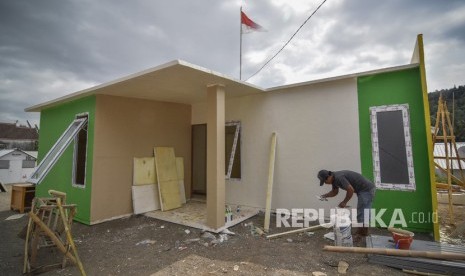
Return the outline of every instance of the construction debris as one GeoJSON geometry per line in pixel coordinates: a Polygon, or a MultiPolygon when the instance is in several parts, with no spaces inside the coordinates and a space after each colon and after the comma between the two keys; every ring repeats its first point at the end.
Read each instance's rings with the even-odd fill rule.
{"type": "Polygon", "coordinates": [[[322,224],[314,226],[304,228],[293,230],[286,232],[279,233],[266,236],[267,239],[269,239],[283,236],[285,235],[298,233],[305,232],[313,230],[315,230],[323,228],[327,228],[332,227],[333,224],[331,223],[325,223],[327,224],[322,224]]]}
{"type": "Polygon", "coordinates": [[[6,218],[5,220],[15,220],[21,218],[25,215],[27,214],[24,213],[22,214],[18,214],[12,215],[6,218]]]}
{"type": "Polygon", "coordinates": [[[347,262],[343,261],[339,261],[338,266],[338,273],[341,274],[346,274],[348,267],[349,269],[349,264],[347,262]]]}
{"type": "Polygon", "coordinates": [[[135,244],[136,246],[141,245],[151,245],[156,243],[156,241],[154,240],[147,239],[142,241],[141,241],[135,244]]]}

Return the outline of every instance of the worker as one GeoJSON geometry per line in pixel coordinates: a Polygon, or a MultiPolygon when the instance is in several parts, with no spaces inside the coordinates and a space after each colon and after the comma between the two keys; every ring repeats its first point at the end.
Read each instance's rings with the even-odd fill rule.
{"type": "Polygon", "coordinates": [[[370,212],[376,189],[374,184],[359,173],[348,170],[336,171],[320,170],[318,173],[318,177],[320,181],[320,187],[324,184],[332,185],[332,190],[325,194],[321,195],[322,199],[333,197],[337,195],[340,188],[346,191],[346,195],[343,201],[339,203],[338,207],[342,208],[346,207],[348,202],[356,192],[358,198],[357,209],[357,223],[363,223],[362,227],[357,229],[356,236],[368,236],[368,231],[369,221],[365,221],[364,211],[370,212]]]}

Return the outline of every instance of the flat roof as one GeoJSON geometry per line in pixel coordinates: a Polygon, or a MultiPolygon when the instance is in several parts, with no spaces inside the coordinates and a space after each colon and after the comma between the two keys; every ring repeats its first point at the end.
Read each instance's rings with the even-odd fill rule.
{"type": "Polygon", "coordinates": [[[136,98],[179,103],[190,104],[202,102],[206,101],[207,91],[207,86],[220,84],[225,86],[226,98],[235,97],[264,92],[264,90],[251,84],[231,78],[219,73],[189,63],[181,60],[175,60],[165,64],[124,77],[93,87],[72,93],[59,98],[26,108],[25,111],[30,112],[35,112],[80,98],[92,95],[107,95],[136,98]]]}
{"type": "Polygon", "coordinates": [[[25,111],[30,112],[38,112],[44,109],[77,99],[92,95],[106,95],[127,97],[178,103],[191,104],[205,102],[207,94],[206,86],[219,84],[225,86],[226,98],[236,97],[291,88],[325,82],[395,71],[418,67],[419,63],[416,63],[339,76],[304,82],[280,86],[264,89],[248,83],[181,60],[175,60],[165,64],[117,79],[109,82],[76,92],[39,104],[26,108],[25,111]]]}

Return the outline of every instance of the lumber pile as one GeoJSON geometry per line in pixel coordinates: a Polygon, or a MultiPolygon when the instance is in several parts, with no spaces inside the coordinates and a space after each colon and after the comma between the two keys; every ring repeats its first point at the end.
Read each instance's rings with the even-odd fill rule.
{"type": "Polygon", "coordinates": [[[181,207],[186,201],[184,182],[184,161],[182,157],[175,157],[174,148],[170,147],[154,147],[154,156],[150,157],[134,158],[133,167],[133,183],[132,190],[134,214],[140,214],[156,210],[160,210],[165,211],[181,207]]]}

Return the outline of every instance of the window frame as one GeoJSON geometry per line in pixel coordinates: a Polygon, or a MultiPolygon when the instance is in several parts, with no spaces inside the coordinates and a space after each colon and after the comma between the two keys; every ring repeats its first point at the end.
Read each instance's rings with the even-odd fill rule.
{"type": "Polygon", "coordinates": [[[29,178],[27,182],[33,183],[37,185],[41,182],[58,160],[82,127],[82,126],[86,124],[88,120],[85,118],[80,118],[72,121],[67,128],[57,140],[44,157],[29,178]]]}
{"type": "MultiPolygon", "coordinates": [[[[72,186],[74,187],[81,188],[85,188],[86,186],[87,163],[88,136],[88,124],[86,123],[81,127],[74,137],[73,162],[72,171],[72,186]],[[81,131],[85,131],[85,140],[86,138],[85,145],[84,154],[85,154],[83,167],[84,173],[83,183],[76,183],[76,175],[77,177],[76,171],[78,168],[78,160],[80,147],[79,146],[80,133],[81,131]]],[[[85,113],[77,114],[75,118],[80,119],[84,118],[88,121],[89,114],[90,113],[86,112],[85,113]]]]}
{"type": "Polygon", "coordinates": [[[397,104],[395,105],[387,105],[370,107],[370,117],[372,148],[373,166],[374,180],[375,184],[378,189],[387,190],[416,191],[416,187],[414,170],[413,153],[412,149],[410,125],[409,104],[397,104]],[[402,111],[402,121],[404,133],[406,158],[407,164],[407,170],[409,182],[408,184],[402,183],[383,183],[381,180],[381,169],[379,149],[378,125],[377,114],[381,112],[389,112],[392,111],[402,111]]]}
{"type": "MultiPolygon", "coordinates": [[[[225,178],[227,180],[241,180],[242,176],[242,162],[239,162],[239,166],[240,176],[239,178],[231,178],[231,174],[233,169],[237,148],[237,144],[242,142],[241,141],[240,137],[241,129],[241,122],[239,121],[230,121],[225,123],[225,128],[229,126],[236,126],[236,127],[233,144],[231,150],[230,158],[229,159],[226,173],[225,178]]],[[[239,158],[241,158],[242,154],[241,155],[240,153],[239,158]]],[[[227,151],[225,155],[226,157],[227,155],[227,151]]]]}

